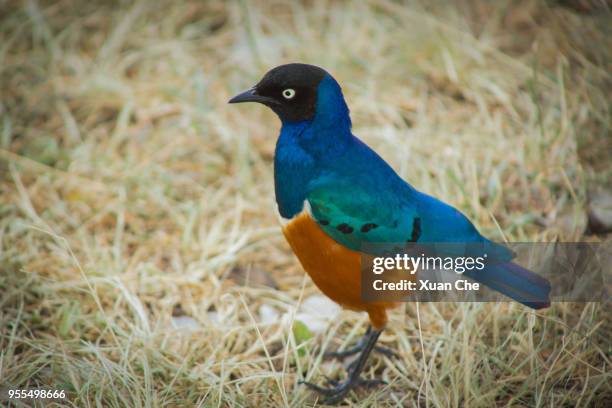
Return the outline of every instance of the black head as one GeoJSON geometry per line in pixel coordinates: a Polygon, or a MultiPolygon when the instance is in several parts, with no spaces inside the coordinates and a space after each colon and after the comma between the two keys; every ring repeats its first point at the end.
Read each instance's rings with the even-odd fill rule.
{"type": "Polygon", "coordinates": [[[311,119],[315,114],[317,98],[317,91],[319,84],[327,74],[325,70],[313,65],[298,63],[292,63],[273,68],[252,88],[231,98],[229,103],[258,102],[270,107],[283,121],[294,122],[311,119]]]}

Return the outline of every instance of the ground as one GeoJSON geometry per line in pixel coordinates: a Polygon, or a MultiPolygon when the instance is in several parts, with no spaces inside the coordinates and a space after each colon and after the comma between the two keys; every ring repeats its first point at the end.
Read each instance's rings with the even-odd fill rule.
{"type": "MultiPolygon", "coordinates": [[[[393,2],[389,0],[284,2],[248,1],[219,2],[37,1],[0,3],[0,389],[45,388],[67,390],[66,406],[299,406],[316,404],[316,396],[297,382],[302,379],[323,383],[325,375],[338,378],[344,374],[342,363],[323,361],[320,353],[354,343],[367,327],[367,316],[346,311],[316,329],[300,305],[319,296],[282,237],[273,197],[272,158],[279,122],[265,107],[226,105],[230,96],[253,85],[269,68],[292,60],[322,65],[340,81],[351,110],[355,133],[373,147],[411,184],[460,208],[488,238],[511,241],[606,240],[606,235],[585,234],[589,190],[610,183],[611,18],[604,1],[393,2]]],[[[401,353],[397,360],[375,355],[364,372],[368,378],[384,378],[389,385],[351,394],[345,402],[355,406],[609,406],[612,400],[610,361],[612,326],[605,303],[558,303],[537,313],[513,303],[406,303],[394,312],[380,343],[401,353]]]]}

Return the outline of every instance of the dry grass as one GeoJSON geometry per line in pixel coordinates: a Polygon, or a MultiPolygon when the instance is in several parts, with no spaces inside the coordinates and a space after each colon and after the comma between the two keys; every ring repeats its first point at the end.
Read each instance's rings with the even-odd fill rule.
{"type": "MultiPolygon", "coordinates": [[[[326,67],[340,80],[352,111],[355,130],[415,186],[459,207],[491,238],[535,241],[584,239],[584,206],[589,183],[609,181],[611,62],[610,13],[581,15],[551,2],[409,3],[406,7],[392,1],[234,2],[36,2],[0,2],[0,115],[0,387],[66,389],[68,406],[299,406],[316,403],[313,395],[296,381],[342,373],[341,363],[321,361],[321,351],[354,342],[365,328],[367,317],[344,311],[325,332],[312,336],[291,328],[301,300],[318,292],[302,271],[282,237],[276,219],[272,187],[272,156],[278,125],[276,118],[263,107],[227,106],[229,96],[253,84],[270,67],[296,59],[326,67]],[[241,269],[272,276],[279,289],[243,286],[228,278],[241,269]],[[260,323],[260,309],[265,304],[290,317],[270,323],[260,323]],[[172,315],[189,316],[191,328],[174,328],[172,315]]],[[[558,304],[537,314],[515,304],[408,304],[395,311],[381,342],[400,351],[400,360],[373,357],[365,374],[385,378],[389,386],[352,395],[346,402],[358,406],[610,406],[612,396],[610,311],[605,304],[558,304]]]]}

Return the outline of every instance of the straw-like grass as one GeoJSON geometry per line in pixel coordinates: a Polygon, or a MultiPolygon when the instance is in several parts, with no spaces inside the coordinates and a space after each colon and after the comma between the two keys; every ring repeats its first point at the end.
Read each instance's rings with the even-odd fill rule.
{"type": "MultiPolygon", "coordinates": [[[[262,107],[227,106],[227,98],[253,84],[268,68],[289,61],[311,62],[329,69],[342,85],[353,114],[354,130],[416,187],[459,207],[493,240],[583,240],[585,205],[589,185],[610,181],[611,19],[604,2],[594,2],[592,14],[581,14],[553,2],[511,1],[474,3],[366,1],[350,3],[331,1],[141,2],[33,1],[0,3],[0,298],[0,388],[45,388],[66,390],[68,397],[60,403],[72,406],[299,406],[316,403],[315,395],[297,383],[301,378],[319,382],[343,372],[341,363],[322,361],[320,352],[355,342],[367,325],[366,316],[344,311],[323,333],[312,336],[292,323],[302,300],[318,292],[300,268],[279,231],[273,198],[272,156],[279,125],[273,114],[262,107]],[[236,282],[241,270],[273,280],[278,288],[246,286],[236,282]],[[288,317],[267,323],[259,321],[263,304],[288,317]],[[175,328],[179,315],[189,327],[175,328]]],[[[345,402],[360,406],[610,406],[612,395],[610,310],[603,304],[558,304],[536,313],[516,304],[439,304],[405,304],[393,313],[381,343],[402,353],[397,361],[374,355],[365,374],[386,379],[390,385],[352,394],[345,402]]]]}

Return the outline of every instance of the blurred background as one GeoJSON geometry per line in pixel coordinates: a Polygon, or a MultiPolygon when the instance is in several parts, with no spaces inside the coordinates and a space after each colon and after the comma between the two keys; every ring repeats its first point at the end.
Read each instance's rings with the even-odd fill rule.
{"type": "MultiPolygon", "coordinates": [[[[610,3],[604,0],[420,1],[369,0],[365,1],[2,1],[0,5],[0,388],[66,389],[68,406],[299,406],[315,404],[315,395],[297,383],[302,379],[319,382],[345,375],[341,362],[323,360],[320,353],[355,343],[367,326],[367,316],[341,311],[323,298],[302,270],[281,235],[273,196],[272,159],[279,123],[274,114],[259,106],[229,106],[226,102],[232,95],[254,84],[269,68],[295,60],[323,66],[340,82],[352,113],[354,132],[373,147],[411,184],[460,208],[490,239],[516,241],[609,241],[612,228],[612,143],[610,106],[612,46],[610,3]]],[[[371,359],[365,375],[385,379],[389,385],[352,394],[346,402],[368,406],[609,406],[612,402],[611,348],[612,325],[606,304],[558,304],[537,313],[516,304],[408,303],[395,310],[380,343],[401,353],[397,360],[378,355],[371,359]]]]}

